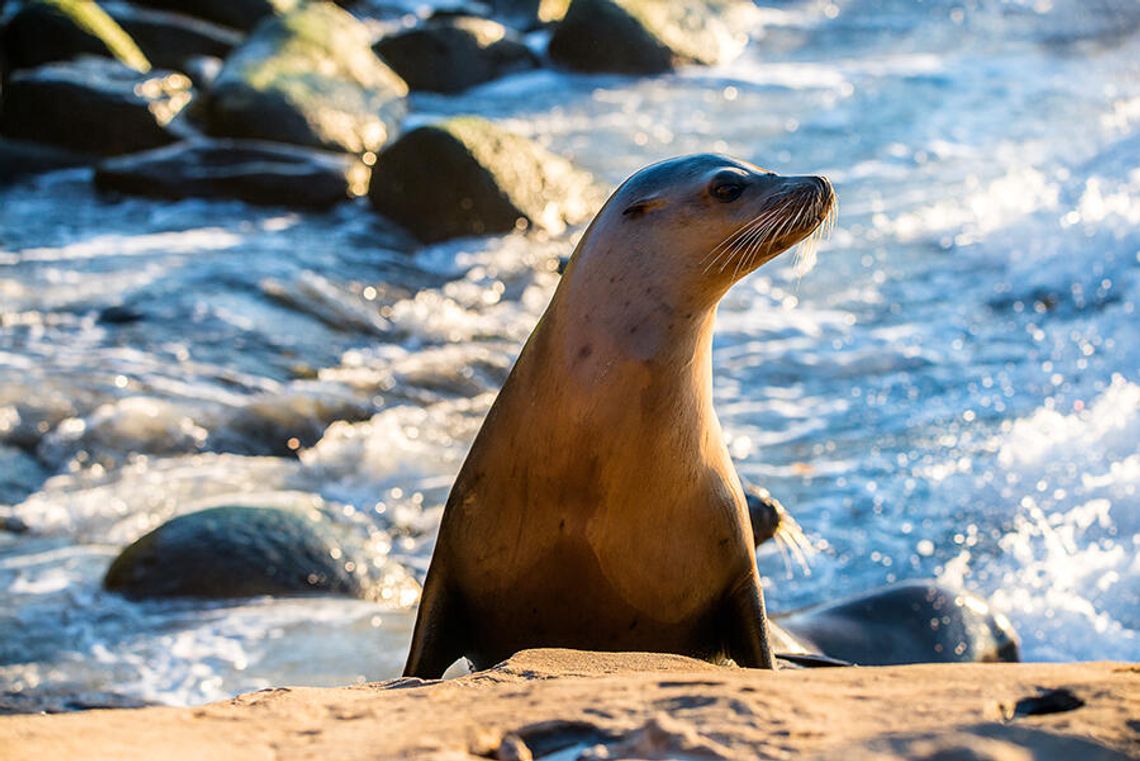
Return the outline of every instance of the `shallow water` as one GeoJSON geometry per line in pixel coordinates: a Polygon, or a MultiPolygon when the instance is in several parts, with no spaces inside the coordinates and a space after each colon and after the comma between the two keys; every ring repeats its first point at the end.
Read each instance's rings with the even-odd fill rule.
{"type": "MultiPolygon", "coordinates": [[[[717,407],[740,471],[784,500],[819,548],[807,574],[768,549],[759,555],[770,610],[787,610],[904,578],[936,576],[988,595],[1019,629],[1027,660],[1140,659],[1140,351],[1135,312],[1140,289],[1140,13],[1131,2],[897,2],[777,3],[759,13],[746,50],[732,64],[646,79],[539,72],[515,76],[454,98],[416,97],[414,119],[474,111],[541,141],[613,184],[648,162],[691,151],[722,150],[787,174],[824,173],[840,194],[840,221],[813,271],[799,279],[789,256],[737,285],[722,305],[714,355],[717,407]]],[[[0,192],[0,506],[31,527],[26,535],[0,534],[0,688],[32,697],[110,694],[168,703],[198,703],[273,684],[337,684],[398,674],[442,502],[479,423],[558,279],[553,269],[580,231],[549,240],[510,236],[417,248],[357,203],[321,215],[203,200],[170,203],[96,196],[87,171],[69,169],[0,192]],[[289,505],[324,511],[388,547],[389,582],[383,601],[257,600],[241,604],[129,603],[99,590],[100,577],[118,549],[173,515],[219,504],[289,505]]]]}

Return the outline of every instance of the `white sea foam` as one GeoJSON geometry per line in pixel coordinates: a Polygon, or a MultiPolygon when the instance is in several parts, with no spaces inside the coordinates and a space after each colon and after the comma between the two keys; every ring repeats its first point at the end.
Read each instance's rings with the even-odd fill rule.
{"type": "Polygon", "coordinates": [[[1028,658],[1053,660],[1089,657],[1088,642],[1096,641],[1096,658],[1136,660],[1140,650],[1140,527],[1140,386],[1118,377],[1085,409],[1065,414],[1046,408],[1016,422],[1001,441],[998,459],[1003,468],[1004,494],[1022,494],[1012,518],[1012,528],[998,542],[1004,555],[995,561],[1001,571],[988,570],[1000,583],[991,585],[994,603],[1019,623],[1028,658]]]}

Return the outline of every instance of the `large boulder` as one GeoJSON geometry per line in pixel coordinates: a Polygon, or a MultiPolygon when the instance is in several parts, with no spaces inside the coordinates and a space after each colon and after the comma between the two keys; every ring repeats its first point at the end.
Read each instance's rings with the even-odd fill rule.
{"type": "Polygon", "coordinates": [[[282,16],[269,18],[257,27],[244,44],[232,53],[206,99],[206,118],[211,133],[222,136],[263,139],[355,153],[375,151],[387,142],[404,110],[405,83],[373,53],[368,29],[346,12],[329,3],[314,3],[282,16]]]}
{"type": "Polygon", "coordinates": [[[105,155],[121,154],[164,145],[179,139],[171,127],[171,121],[190,102],[192,95],[188,78],[181,74],[157,70],[144,74],[109,59],[85,58],[78,61],[48,64],[39,68],[14,72],[6,85],[0,116],[0,131],[13,138],[39,141],[76,151],[105,155]]]}
{"type": "Polygon", "coordinates": [[[3,53],[6,71],[35,67],[51,62],[67,60],[83,54],[113,58],[138,71],[147,72],[151,64],[126,31],[109,16],[100,6],[90,0],[33,0],[20,8],[0,31],[0,49],[3,53]]]}
{"type": "Polygon", "coordinates": [[[447,93],[454,93],[514,72],[538,67],[538,59],[516,34],[494,21],[471,17],[443,17],[407,31],[384,37],[374,46],[374,50],[402,77],[411,89],[447,93]]]}
{"type": "Polygon", "coordinates": [[[113,561],[104,579],[104,588],[133,599],[188,597],[220,599],[268,595],[292,595],[306,593],[322,593],[365,599],[378,599],[384,582],[378,557],[356,533],[327,519],[315,511],[227,505],[178,516],[132,543],[113,561]]]}
{"type": "Polygon", "coordinates": [[[104,161],[96,167],[95,182],[98,188],[132,194],[171,199],[192,197],[235,198],[253,203],[314,208],[325,208],[364,192],[368,170],[354,156],[260,141],[224,140],[194,140],[104,161]]]}
{"type": "Polygon", "coordinates": [[[531,227],[557,233],[592,216],[603,196],[588,174],[525,138],[506,131],[477,117],[457,117],[434,125],[421,127],[404,135],[380,155],[374,170],[369,195],[373,207],[427,243],[460,236],[492,234],[531,227]]]}
{"type": "Polygon", "coordinates": [[[731,37],[721,17],[725,7],[731,5],[732,0],[673,0],[667,3],[656,0],[573,0],[563,20],[555,30],[549,45],[549,55],[557,64],[580,71],[637,74],[651,74],[665,72],[685,63],[714,64],[721,60],[731,47],[731,37]]]}
{"type": "Polygon", "coordinates": [[[208,56],[224,58],[242,41],[243,35],[235,30],[193,17],[171,12],[138,7],[122,2],[104,3],[105,9],[112,19],[127,32],[151,62],[157,66],[185,72],[186,61],[197,56],[208,56]]]}
{"type": "Polygon", "coordinates": [[[139,4],[193,16],[240,30],[249,30],[268,16],[292,10],[301,4],[302,0],[134,0],[139,4]]]}

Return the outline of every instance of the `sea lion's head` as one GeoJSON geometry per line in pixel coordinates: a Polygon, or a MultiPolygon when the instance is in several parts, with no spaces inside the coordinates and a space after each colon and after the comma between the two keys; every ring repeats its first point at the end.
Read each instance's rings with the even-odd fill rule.
{"type": "Polygon", "coordinates": [[[747,162],[716,154],[697,154],[667,160],[642,169],[624,182],[606,203],[576,255],[573,267],[625,281],[629,275],[652,285],[663,296],[674,292],[674,306],[714,306],[733,283],[813,234],[828,220],[835,205],[835,195],[827,178],[811,176],[781,176],[747,162]],[[592,237],[605,242],[601,245],[586,245],[592,237]]]}

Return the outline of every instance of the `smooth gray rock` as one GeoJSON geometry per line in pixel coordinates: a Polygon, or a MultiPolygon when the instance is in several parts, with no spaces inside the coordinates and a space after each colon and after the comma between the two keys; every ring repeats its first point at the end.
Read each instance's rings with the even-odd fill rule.
{"type": "Polygon", "coordinates": [[[538,67],[538,59],[516,34],[497,22],[473,17],[445,17],[431,20],[416,28],[388,36],[376,43],[374,49],[405,81],[411,89],[444,93],[455,93],[511,73],[538,67]]]}
{"type": "Polygon", "coordinates": [[[533,228],[559,234],[568,225],[586,221],[600,205],[604,196],[587,173],[525,138],[506,131],[479,117],[459,117],[408,132],[381,154],[374,169],[369,198],[374,208],[428,243],[461,236],[490,234],[533,228]]]}
{"type": "Polygon", "coordinates": [[[137,4],[197,17],[239,30],[250,30],[266,17],[295,9],[303,0],[135,0],[137,4]]]}
{"type": "Polygon", "coordinates": [[[242,41],[243,35],[235,30],[183,14],[145,8],[140,8],[124,2],[103,3],[104,9],[131,37],[153,65],[183,71],[187,60],[197,56],[208,56],[224,58],[242,41]]]}
{"type": "Polygon", "coordinates": [[[96,167],[95,182],[100,189],[161,198],[178,199],[190,197],[233,198],[259,204],[315,208],[326,208],[361,193],[368,171],[354,156],[261,141],[229,140],[194,140],[104,161],[96,167]]]}
{"type": "Polygon", "coordinates": [[[181,74],[157,70],[143,74],[112,60],[100,58],[85,58],[74,62],[56,63],[13,73],[5,88],[0,115],[0,132],[9,137],[46,143],[74,151],[105,155],[113,155],[148,149],[173,142],[179,138],[169,123],[192,99],[189,79],[181,74]]]}
{"type": "Polygon", "coordinates": [[[226,506],[199,511],[174,518],[127,547],[112,563],[103,581],[106,589],[133,599],[184,597],[220,599],[268,595],[287,595],[318,593],[373,599],[380,583],[376,567],[363,543],[346,529],[314,513],[264,507],[226,506]]]}

